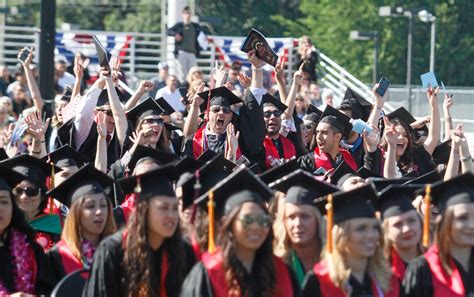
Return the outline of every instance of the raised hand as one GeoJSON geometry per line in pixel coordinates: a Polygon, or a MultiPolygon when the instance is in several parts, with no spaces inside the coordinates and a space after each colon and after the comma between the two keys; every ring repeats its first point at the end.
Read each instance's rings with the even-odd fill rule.
{"type": "Polygon", "coordinates": [[[37,111],[34,112],[32,112],[25,117],[25,122],[28,126],[27,131],[31,136],[37,140],[41,140],[44,136],[49,125],[50,119],[50,118],[46,119],[45,123],[41,120],[40,113],[37,111]]]}
{"type": "Polygon", "coordinates": [[[84,68],[82,64],[83,61],[82,60],[77,54],[74,59],[74,66],[73,70],[76,78],[81,79],[83,78],[84,74],[84,68]]]}
{"type": "MultiPolygon", "coordinates": [[[[190,103],[197,107],[199,107],[204,101],[198,94],[204,91],[205,85],[205,83],[201,83],[198,88],[196,92],[193,97],[191,97],[188,99],[190,103]]],[[[189,96],[189,93],[188,94],[189,96]]]]}
{"type": "Polygon", "coordinates": [[[284,80],[284,76],[285,60],[284,58],[280,57],[277,64],[276,65],[274,70],[275,74],[276,77],[278,81],[282,81],[284,80]]]}
{"type": "Polygon", "coordinates": [[[21,62],[24,67],[29,67],[32,61],[33,57],[33,48],[29,48],[25,47],[18,53],[18,58],[22,55],[25,50],[29,50],[30,52],[26,59],[24,59],[26,60],[21,62]]]}
{"type": "Polygon", "coordinates": [[[387,117],[384,117],[384,122],[385,126],[383,136],[386,141],[387,141],[388,145],[392,146],[396,146],[398,139],[398,134],[396,130],[395,129],[394,125],[391,124],[387,117]]]}
{"type": "Polygon", "coordinates": [[[145,93],[145,92],[149,92],[153,90],[154,86],[153,82],[152,82],[148,80],[143,80],[141,81],[140,81],[138,89],[140,90],[138,91],[145,93]]]}
{"type": "Polygon", "coordinates": [[[231,155],[235,158],[235,156],[238,146],[238,141],[240,134],[240,133],[238,130],[237,133],[236,133],[234,125],[231,123],[229,123],[226,129],[227,139],[227,146],[231,155]]]}
{"type": "Polygon", "coordinates": [[[150,138],[144,135],[147,133],[142,129],[138,133],[134,131],[133,133],[132,131],[132,136],[129,136],[129,139],[136,145],[146,145],[148,142],[147,138],[150,138]]]}
{"type": "Polygon", "coordinates": [[[220,87],[223,86],[227,79],[228,75],[228,71],[223,64],[220,67],[216,68],[215,74],[214,76],[216,87],[220,87]]]}
{"type": "Polygon", "coordinates": [[[245,89],[249,88],[251,85],[251,77],[250,77],[243,73],[240,73],[238,77],[238,80],[241,86],[245,89]]]}
{"type": "Polygon", "coordinates": [[[453,106],[454,102],[452,98],[453,97],[447,94],[445,94],[443,104],[443,108],[445,111],[450,110],[451,107],[453,106]]]}
{"type": "Polygon", "coordinates": [[[369,152],[374,152],[377,148],[379,144],[380,140],[380,132],[377,128],[373,127],[372,126],[372,130],[369,134],[368,132],[364,130],[363,134],[362,132],[362,136],[364,143],[364,148],[369,152]]]}
{"type": "Polygon", "coordinates": [[[105,139],[106,139],[108,132],[107,133],[106,115],[104,112],[100,111],[101,112],[98,112],[96,116],[97,130],[98,133],[100,138],[105,139]]]}
{"type": "Polygon", "coordinates": [[[121,62],[119,58],[115,56],[112,56],[110,63],[112,80],[113,80],[114,84],[116,84],[122,75],[120,71],[121,67],[121,62]]]}
{"type": "Polygon", "coordinates": [[[435,104],[437,104],[437,96],[439,89],[439,87],[434,88],[434,89],[430,86],[427,90],[427,95],[429,103],[433,106],[435,104]]]}
{"type": "Polygon", "coordinates": [[[261,67],[263,65],[263,61],[259,59],[256,55],[256,54],[255,50],[252,50],[247,53],[247,58],[251,64],[255,67],[261,67]]]}
{"type": "Polygon", "coordinates": [[[301,85],[303,76],[303,68],[305,64],[306,63],[302,63],[299,68],[294,74],[294,83],[297,85],[301,85]]]}
{"type": "Polygon", "coordinates": [[[375,102],[377,106],[377,108],[382,109],[386,100],[387,99],[389,90],[387,89],[383,97],[381,96],[380,95],[377,91],[380,85],[378,83],[373,87],[372,92],[372,93],[375,99],[375,102]]]}

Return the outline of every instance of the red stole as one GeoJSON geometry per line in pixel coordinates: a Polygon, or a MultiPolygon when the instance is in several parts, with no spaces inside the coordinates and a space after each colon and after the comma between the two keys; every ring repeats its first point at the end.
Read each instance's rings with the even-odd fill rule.
{"type": "Polygon", "coordinates": [[[135,202],[135,193],[131,193],[133,194],[129,194],[125,197],[125,201],[120,205],[120,207],[122,210],[124,217],[125,223],[129,221],[128,220],[131,214],[135,208],[136,203],[135,202]]]}
{"type": "MultiPolygon", "coordinates": [[[[321,290],[321,296],[326,297],[347,297],[348,295],[340,288],[335,286],[331,279],[329,275],[329,271],[326,264],[326,260],[324,260],[314,265],[313,270],[319,282],[320,292],[321,290]]],[[[393,276],[391,280],[393,290],[392,288],[387,294],[384,294],[373,279],[371,279],[371,283],[372,291],[374,297],[399,297],[399,292],[398,288],[393,288],[396,280],[393,276]]]]}
{"type": "MultiPolygon", "coordinates": [[[[193,154],[194,158],[197,159],[207,148],[207,142],[204,135],[206,126],[205,125],[200,128],[197,131],[194,135],[192,144],[193,154]]],[[[240,158],[242,154],[240,149],[238,146],[236,153],[236,161],[240,158]]],[[[225,149],[227,153],[227,147],[225,144],[225,149]]]]}
{"type": "MultiPolygon", "coordinates": [[[[237,293],[231,295],[227,286],[225,276],[225,272],[222,265],[223,260],[220,251],[213,254],[204,253],[202,257],[202,262],[207,271],[212,287],[214,297],[242,297],[237,293]]],[[[274,262],[276,275],[276,279],[273,297],[293,297],[293,292],[292,285],[287,266],[284,264],[282,260],[274,256],[274,262]]]]}
{"type": "MultiPolygon", "coordinates": [[[[267,136],[266,136],[263,142],[264,148],[265,146],[266,157],[265,162],[267,170],[268,169],[272,167],[272,160],[275,159],[279,160],[280,156],[278,150],[273,143],[271,138],[267,136]]],[[[291,159],[291,158],[296,156],[296,152],[294,144],[284,136],[280,135],[279,138],[282,144],[284,155],[284,159],[287,160],[291,159]]]]}
{"type": "MultiPolygon", "coordinates": [[[[160,273],[159,295],[161,297],[167,297],[166,288],[166,282],[165,284],[167,274],[168,272],[168,263],[167,256],[166,252],[164,252],[162,257],[160,273]]],[[[125,250],[126,244],[126,240],[128,232],[126,229],[122,232],[122,246],[125,250]]]]}
{"type": "Polygon", "coordinates": [[[56,244],[58,249],[58,250],[64,270],[67,274],[69,274],[77,270],[83,269],[83,265],[81,261],[73,254],[67,245],[63,240],[61,240],[56,244]]]}
{"type": "Polygon", "coordinates": [[[449,260],[452,271],[451,275],[447,274],[442,265],[439,256],[439,251],[437,245],[433,245],[424,255],[425,258],[430,268],[432,274],[432,278],[434,293],[434,297],[445,297],[443,296],[458,297],[465,296],[465,291],[461,276],[459,271],[457,267],[452,259],[449,260]]]}
{"type": "Polygon", "coordinates": [[[203,256],[203,252],[200,247],[198,242],[194,234],[191,234],[190,238],[191,242],[191,246],[195,255],[197,261],[199,261],[201,260],[203,256]]]}
{"type": "MultiPolygon", "coordinates": [[[[322,153],[319,151],[319,147],[314,148],[314,158],[315,168],[317,169],[321,167],[328,171],[332,169],[333,169],[330,159],[326,153],[322,153]]],[[[357,164],[352,156],[348,151],[344,149],[340,149],[340,153],[347,164],[350,167],[355,171],[357,171],[357,164]]]]}

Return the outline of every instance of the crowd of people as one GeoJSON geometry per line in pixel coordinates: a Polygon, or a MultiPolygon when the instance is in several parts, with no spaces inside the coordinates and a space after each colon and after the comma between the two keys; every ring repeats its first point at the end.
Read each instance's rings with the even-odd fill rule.
{"type": "MultiPolygon", "coordinates": [[[[198,67],[190,65],[186,79],[172,75],[165,60],[158,64],[159,75],[153,80],[143,80],[132,95],[119,87],[118,82],[123,76],[119,59],[114,57],[93,82],[87,70],[88,59],[78,53],[72,65],[59,60],[55,66],[56,93],[54,114],[50,119],[44,117],[46,107],[36,82],[37,69],[33,64],[33,51],[26,57],[12,80],[6,67],[1,68],[0,140],[0,295],[63,295],[80,293],[84,296],[454,296],[474,296],[474,180],[471,157],[461,122],[454,128],[450,111],[454,103],[452,96],[445,94],[440,112],[438,87],[426,91],[430,114],[418,121],[403,107],[389,113],[383,112],[389,91],[381,97],[375,84],[372,98],[365,98],[349,88],[338,106],[334,106],[334,95],[326,89],[321,97],[315,69],[318,57],[307,36],[301,38],[298,64],[289,83],[285,79],[285,59],[280,59],[271,76],[265,78],[262,61],[253,50],[246,55],[251,67],[247,71],[238,63],[216,67],[209,81],[198,67]]],[[[196,44],[177,39],[178,59],[192,63],[190,54],[197,54],[196,44]]],[[[197,38],[200,32],[187,20],[171,29],[176,36],[197,38]]]]}

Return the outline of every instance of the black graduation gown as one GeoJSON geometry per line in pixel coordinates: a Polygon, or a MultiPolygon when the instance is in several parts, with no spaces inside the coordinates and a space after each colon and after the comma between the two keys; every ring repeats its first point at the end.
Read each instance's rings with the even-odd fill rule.
{"type": "MultiPolygon", "coordinates": [[[[213,297],[213,291],[211,282],[209,277],[207,271],[202,262],[197,262],[189,273],[184,282],[182,288],[181,292],[180,297],[213,297]]],[[[297,297],[301,295],[298,282],[291,268],[286,265],[288,270],[293,290],[293,296],[297,297]]],[[[247,274],[244,278],[244,282],[248,281],[252,278],[252,274],[247,274]]],[[[247,296],[246,292],[242,292],[241,296],[252,297],[257,297],[258,295],[247,296]]]]}
{"type": "MultiPolygon", "coordinates": [[[[82,296],[123,296],[122,288],[121,284],[124,271],[122,264],[124,253],[122,241],[122,230],[102,240],[94,255],[93,263],[90,272],[89,278],[84,288],[82,296]]],[[[185,244],[186,268],[184,272],[185,276],[195,262],[195,258],[192,250],[189,246],[185,244]]],[[[161,257],[163,249],[161,248],[156,251],[152,252],[152,261],[155,267],[161,267],[161,257]]],[[[156,269],[151,275],[151,283],[160,284],[160,269],[156,269]]]]}
{"type": "MultiPolygon", "coordinates": [[[[39,294],[49,295],[55,284],[53,279],[52,279],[50,270],[47,259],[41,247],[35,242],[30,243],[34,251],[37,270],[35,288],[35,294],[39,294]]],[[[14,286],[13,259],[10,250],[10,236],[9,234],[0,249],[0,280],[9,292],[14,292],[14,286]]]]}
{"type": "MultiPolygon", "coordinates": [[[[318,297],[322,295],[320,288],[321,285],[313,270],[310,270],[306,275],[305,279],[302,286],[302,297],[318,297]]],[[[351,275],[349,279],[349,283],[352,288],[352,293],[348,296],[353,297],[369,297],[374,296],[372,291],[372,287],[370,278],[366,273],[364,280],[362,284],[360,283],[351,275]]]]}
{"type": "MultiPolygon", "coordinates": [[[[409,263],[407,268],[401,289],[400,296],[413,297],[434,297],[434,292],[432,274],[429,265],[424,256],[420,256],[409,263]]],[[[471,262],[469,271],[465,271],[461,265],[454,259],[454,262],[461,275],[463,285],[465,290],[466,296],[474,296],[474,254],[471,249],[471,262]]]]}
{"type": "Polygon", "coordinates": [[[57,285],[67,274],[64,268],[64,265],[58,248],[56,244],[53,248],[48,251],[46,255],[47,257],[48,262],[50,266],[50,277],[53,282],[54,285],[57,285]]]}

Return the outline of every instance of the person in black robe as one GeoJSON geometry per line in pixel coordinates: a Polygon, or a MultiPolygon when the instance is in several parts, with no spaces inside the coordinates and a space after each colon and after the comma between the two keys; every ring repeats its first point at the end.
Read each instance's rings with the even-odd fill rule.
{"type": "Polygon", "coordinates": [[[34,231],[25,220],[23,212],[19,208],[11,190],[11,188],[26,178],[24,176],[6,167],[0,166],[0,272],[0,295],[2,296],[15,293],[19,291],[30,294],[49,294],[53,286],[48,265],[42,248],[35,241],[34,231]],[[18,270],[18,266],[24,267],[18,270]],[[15,239],[15,243],[11,242],[15,239]]]}
{"type": "Polygon", "coordinates": [[[174,177],[172,166],[165,166],[138,176],[119,180],[125,193],[134,192],[139,197],[137,205],[125,229],[109,237],[102,241],[96,251],[89,278],[83,292],[83,296],[117,296],[146,294],[148,296],[177,296],[185,276],[195,262],[192,249],[186,246],[180,235],[178,224],[178,203],[171,182],[174,177]]]}
{"type": "MultiPolygon", "coordinates": [[[[215,249],[214,244],[214,239],[210,237],[208,253],[203,254],[201,262],[195,265],[185,280],[180,296],[185,297],[209,297],[230,296],[243,296],[254,297],[263,295],[288,297],[299,296],[299,288],[296,278],[289,267],[280,259],[274,256],[272,250],[272,240],[271,217],[264,203],[272,197],[272,191],[263,183],[248,169],[240,168],[216,185],[212,191],[212,195],[208,192],[197,199],[197,204],[203,206],[213,197],[220,197],[214,201],[216,218],[220,220],[218,243],[219,248],[215,249]],[[232,280],[227,279],[228,274],[232,276],[232,280]]],[[[209,215],[210,223],[214,227],[213,216],[209,215]]]]}
{"type": "MultiPolygon", "coordinates": [[[[402,296],[432,297],[437,296],[474,296],[474,242],[472,238],[473,227],[472,223],[474,215],[474,177],[470,172],[453,178],[445,182],[441,181],[433,184],[431,188],[431,201],[438,209],[440,214],[435,223],[434,240],[433,244],[424,255],[417,258],[408,265],[402,285],[402,296]]],[[[421,194],[426,194],[427,190],[423,190],[421,194]]]]}

